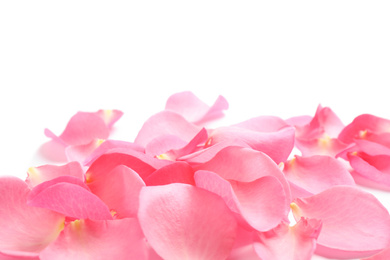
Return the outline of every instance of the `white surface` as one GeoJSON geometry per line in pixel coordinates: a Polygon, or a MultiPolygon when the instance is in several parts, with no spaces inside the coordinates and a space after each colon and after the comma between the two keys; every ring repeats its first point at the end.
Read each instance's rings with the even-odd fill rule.
{"type": "MultiPolygon", "coordinates": [[[[226,122],[236,122],[258,115],[275,115],[285,118],[297,115],[313,114],[318,104],[331,107],[346,124],[363,112],[390,118],[388,89],[390,85],[390,4],[386,2],[348,1],[296,1],[292,2],[268,1],[136,1],[116,2],[98,1],[0,1],[0,76],[1,146],[0,151],[1,175],[14,175],[25,178],[27,168],[41,164],[34,153],[46,139],[42,130],[47,127],[59,134],[70,117],[78,111],[94,111],[101,108],[115,108],[123,110],[126,115],[117,123],[115,137],[132,141],[146,118],[162,109],[168,96],[178,91],[191,90],[210,104],[221,93],[231,103],[226,122]]],[[[389,193],[381,193],[380,199],[390,210],[389,193]]]]}

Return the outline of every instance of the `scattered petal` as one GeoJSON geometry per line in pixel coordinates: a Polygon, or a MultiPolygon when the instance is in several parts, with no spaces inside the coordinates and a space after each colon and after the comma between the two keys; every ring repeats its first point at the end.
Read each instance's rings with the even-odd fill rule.
{"type": "Polygon", "coordinates": [[[168,184],[170,185],[145,187],[141,190],[140,199],[140,206],[138,217],[143,231],[149,243],[162,258],[171,260],[192,259],[202,259],[206,260],[225,259],[229,254],[233,246],[236,235],[236,221],[223,201],[219,196],[199,188],[185,184],[168,184]]]}

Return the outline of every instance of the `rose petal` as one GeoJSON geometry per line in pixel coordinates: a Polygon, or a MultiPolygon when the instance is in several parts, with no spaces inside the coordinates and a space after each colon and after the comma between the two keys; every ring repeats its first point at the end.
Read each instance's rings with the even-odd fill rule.
{"type": "Polygon", "coordinates": [[[292,127],[286,127],[274,132],[261,132],[249,130],[244,128],[231,126],[232,127],[221,127],[214,130],[210,135],[208,144],[212,145],[224,141],[234,139],[239,139],[245,142],[252,148],[255,150],[260,151],[265,153],[269,156],[277,163],[286,161],[292,150],[294,146],[295,133],[295,129],[292,127]]]}
{"type": "Polygon", "coordinates": [[[359,139],[368,133],[366,132],[379,134],[388,132],[390,128],[390,120],[389,120],[371,115],[367,114],[363,114],[355,118],[352,123],[346,126],[340,134],[338,138],[343,142],[349,144],[354,142],[354,139],[359,139]]]}
{"type": "Polygon", "coordinates": [[[214,104],[210,107],[195,96],[192,92],[187,91],[185,92],[177,93],[169,97],[166,103],[165,109],[172,111],[182,116],[188,121],[194,123],[198,125],[204,124],[205,122],[219,118],[223,116],[223,112],[221,111],[228,109],[228,103],[224,97],[220,96],[218,97],[214,104]]]}
{"type": "Polygon", "coordinates": [[[386,247],[390,238],[390,216],[385,207],[371,194],[351,186],[335,186],[314,196],[302,199],[296,199],[292,206],[295,219],[299,219],[303,216],[309,218],[320,219],[323,223],[322,230],[317,241],[318,246],[316,252],[321,255],[332,258],[350,258],[365,257],[380,251],[386,247]]]}
{"type": "Polygon", "coordinates": [[[55,242],[48,246],[40,255],[40,260],[65,260],[72,259],[76,260],[95,259],[116,259],[120,260],[131,259],[147,259],[146,250],[146,245],[140,228],[137,220],[133,218],[126,218],[126,219],[99,221],[85,220],[77,220],[68,224],[55,242]]]}
{"type": "Polygon", "coordinates": [[[134,156],[126,154],[118,153],[108,153],[110,154],[105,154],[101,156],[92,163],[86,174],[87,183],[94,180],[95,176],[103,175],[112,170],[119,165],[124,165],[130,168],[136,172],[140,175],[143,180],[156,170],[152,166],[144,162],[140,159],[134,156]]]}
{"type": "Polygon", "coordinates": [[[259,232],[257,240],[254,244],[255,251],[261,259],[283,260],[287,259],[296,260],[310,260],[316,247],[316,240],[320,232],[322,223],[318,220],[301,218],[295,225],[291,227],[285,222],[282,223],[272,230],[264,233],[259,232]]]}
{"type": "Polygon", "coordinates": [[[72,176],[77,178],[82,181],[84,178],[84,173],[79,163],[77,162],[71,162],[64,165],[59,166],[55,165],[45,165],[37,167],[32,167],[28,169],[28,176],[26,179],[26,184],[27,182],[31,188],[43,182],[54,179],[61,176],[72,176]]]}
{"type": "Polygon", "coordinates": [[[64,222],[64,216],[55,212],[45,209],[28,206],[26,202],[30,191],[26,183],[19,179],[14,177],[0,177],[0,251],[19,251],[36,253],[40,251],[53,241],[58,235],[62,229],[64,222]]]}
{"type": "MultiPolygon", "coordinates": [[[[348,170],[346,168],[341,162],[329,156],[322,156],[318,155],[318,156],[305,157],[297,156],[291,160],[285,163],[283,171],[288,181],[300,187],[309,192],[309,194],[316,194],[336,185],[355,185],[354,181],[348,170]]],[[[297,194],[293,194],[294,198],[298,197],[297,194]]]]}
{"type": "Polygon", "coordinates": [[[68,176],[65,176],[40,184],[33,189],[28,199],[28,205],[52,210],[72,218],[99,220],[113,219],[108,208],[98,197],[81,185],[68,182],[61,182],[62,179],[69,178],[73,178],[68,176]]]}
{"type": "Polygon", "coordinates": [[[225,259],[229,254],[234,242],[236,234],[236,221],[221,198],[214,194],[199,188],[185,184],[168,184],[170,185],[145,187],[141,190],[140,199],[140,206],[138,216],[142,229],[149,243],[162,258],[167,259],[202,259],[206,260],[225,259]]]}
{"type": "Polygon", "coordinates": [[[225,202],[232,211],[239,214],[247,221],[250,226],[259,231],[266,231],[278,225],[282,220],[287,218],[289,208],[283,188],[279,181],[274,176],[266,176],[250,182],[226,181],[218,175],[212,172],[204,171],[197,171],[194,177],[197,186],[217,194],[225,200],[225,202]]]}
{"type": "Polygon", "coordinates": [[[115,218],[135,217],[138,211],[139,199],[139,193],[141,189],[145,184],[139,175],[131,169],[123,165],[119,165],[108,172],[103,172],[98,175],[94,175],[87,184],[93,193],[97,196],[109,207],[110,211],[115,213],[115,218]]]}
{"type": "Polygon", "coordinates": [[[272,176],[276,177],[283,187],[289,202],[291,197],[289,186],[284,175],[280,169],[271,158],[261,152],[246,148],[231,146],[233,147],[227,147],[223,149],[218,153],[209,161],[193,168],[196,170],[204,170],[214,172],[216,173],[226,180],[233,180],[243,182],[250,182],[265,176],[272,176]]]}
{"type": "Polygon", "coordinates": [[[153,173],[147,178],[145,180],[146,185],[149,186],[163,185],[173,183],[185,183],[195,185],[194,176],[194,171],[191,166],[184,162],[175,162],[175,163],[168,165],[157,170],[153,173]]]}
{"type": "Polygon", "coordinates": [[[171,135],[176,136],[182,140],[188,142],[199,132],[201,128],[192,124],[187,121],[180,115],[170,111],[163,111],[156,114],[149,118],[144,124],[138,134],[134,142],[135,143],[144,147],[150,142],[154,139],[160,136],[165,135],[171,135]]]}

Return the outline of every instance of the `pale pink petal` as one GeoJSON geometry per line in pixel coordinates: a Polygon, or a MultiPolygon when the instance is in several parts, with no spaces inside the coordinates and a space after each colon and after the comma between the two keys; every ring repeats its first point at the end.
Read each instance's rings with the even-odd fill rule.
{"type": "Polygon", "coordinates": [[[198,145],[204,144],[207,140],[208,136],[207,130],[203,127],[196,136],[187,144],[179,149],[173,149],[165,153],[165,154],[168,158],[172,158],[176,160],[176,159],[196,151],[198,145]]]}
{"type": "Polygon", "coordinates": [[[65,149],[65,153],[68,161],[76,161],[80,163],[83,163],[88,156],[102,144],[105,141],[101,139],[93,139],[90,143],[81,145],[71,145],[66,147],[65,149]]]}
{"type": "Polygon", "coordinates": [[[197,126],[187,121],[180,115],[170,111],[163,111],[156,114],[149,118],[144,124],[138,134],[134,142],[135,143],[144,147],[150,142],[154,139],[160,136],[165,135],[172,135],[176,136],[186,142],[188,142],[202,129],[197,126]]]}
{"type": "MultiPolygon", "coordinates": [[[[78,112],[71,118],[62,134],[59,137],[65,144],[70,145],[78,145],[87,144],[91,142],[94,138],[101,139],[107,139],[109,134],[109,130],[102,119],[94,113],[84,112],[78,112]]],[[[44,131],[47,136],[57,140],[56,138],[53,138],[53,134],[47,130],[44,131]]]]}
{"type": "Polygon", "coordinates": [[[334,157],[339,153],[346,149],[348,145],[335,138],[331,138],[325,134],[322,138],[305,139],[301,139],[297,138],[295,143],[296,147],[300,150],[303,156],[325,155],[334,157]]]}
{"type": "Polygon", "coordinates": [[[103,121],[106,125],[108,129],[111,129],[114,124],[122,117],[123,113],[122,111],[118,110],[100,110],[95,113],[95,114],[99,116],[103,121]]]}
{"type": "Polygon", "coordinates": [[[213,145],[223,141],[235,139],[239,139],[247,143],[250,147],[254,149],[265,153],[273,159],[277,163],[286,161],[292,150],[294,146],[295,132],[294,128],[289,126],[274,132],[261,132],[249,130],[244,128],[237,127],[231,126],[233,127],[221,127],[214,130],[210,135],[208,144],[213,145]]]}
{"type": "Polygon", "coordinates": [[[193,168],[196,170],[204,170],[214,172],[216,173],[226,180],[233,180],[243,182],[250,182],[265,176],[274,176],[283,186],[288,201],[290,201],[291,196],[288,182],[281,170],[271,158],[261,152],[252,150],[253,149],[231,146],[233,147],[226,147],[219,152],[209,161],[193,168]]]}
{"type": "Polygon", "coordinates": [[[192,92],[187,91],[185,92],[177,93],[169,97],[167,101],[165,109],[172,111],[182,116],[190,122],[200,125],[208,121],[213,120],[219,118],[223,116],[223,110],[228,109],[228,103],[224,97],[220,96],[218,97],[214,104],[210,107],[194,95],[192,92]]]}
{"type": "Polygon", "coordinates": [[[142,179],[146,178],[155,171],[155,168],[136,157],[131,155],[119,153],[108,153],[110,154],[105,154],[96,159],[91,165],[87,171],[86,175],[86,179],[87,183],[93,181],[95,177],[100,178],[97,176],[107,174],[107,172],[111,172],[114,168],[120,165],[124,165],[130,168],[136,172],[140,175],[142,179]]]}
{"type": "Polygon", "coordinates": [[[303,139],[308,140],[306,139],[320,138],[324,133],[331,138],[337,138],[337,137],[344,127],[344,125],[334,112],[328,107],[323,108],[320,104],[316,111],[316,113],[312,120],[307,124],[302,126],[296,126],[297,130],[296,131],[296,135],[297,139],[303,139]]]}
{"type": "Polygon", "coordinates": [[[289,125],[285,121],[278,117],[274,116],[259,116],[234,125],[232,126],[243,128],[249,130],[260,132],[274,132],[279,130],[289,125]]]}
{"type": "Polygon", "coordinates": [[[390,247],[387,247],[387,248],[376,254],[370,257],[362,259],[363,260],[389,260],[390,258],[390,247]]]}
{"type": "Polygon", "coordinates": [[[359,152],[352,153],[348,153],[347,156],[349,162],[351,166],[354,170],[352,174],[358,184],[375,188],[386,190],[390,190],[390,156],[386,155],[369,156],[369,155],[359,152]]]}
{"type": "Polygon", "coordinates": [[[83,165],[89,166],[94,161],[99,157],[104,154],[109,153],[114,150],[120,149],[123,150],[135,151],[136,152],[144,153],[144,148],[136,144],[130,142],[115,140],[106,140],[99,146],[84,160],[83,165]]]}
{"type": "Polygon", "coordinates": [[[250,146],[246,143],[245,142],[238,139],[234,139],[232,140],[228,140],[217,143],[211,146],[205,147],[205,148],[187,155],[185,155],[177,159],[178,160],[186,161],[188,163],[192,165],[198,165],[206,162],[212,159],[218,152],[227,147],[232,146],[237,146],[246,148],[250,148],[250,146]]]}
{"type": "Polygon", "coordinates": [[[40,255],[40,260],[66,260],[107,259],[124,260],[131,259],[144,260],[148,259],[146,253],[146,244],[144,240],[142,232],[136,219],[132,218],[101,221],[83,220],[76,220],[68,224],[55,242],[42,251],[40,255]]]}
{"type": "Polygon", "coordinates": [[[63,176],[43,183],[35,187],[32,191],[28,199],[28,205],[52,210],[72,218],[78,218],[83,219],[88,218],[94,220],[103,220],[112,219],[111,213],[106,205],[95,195],[90,192],[87,187],[83,187],[77,180],[76,178],[68,176],[63,176]],[[71,181],[62,182],[65,180],[74,178],[74,183],[71,181]]]}
{"type": "Polygon", "coordinates": [[[234,248],[231,252],[231,253],[227,259],[228,260],[244,260],[242,259],[249,260],[262,260],[256,253],[252,244],[244,246],[238,248],[234,248]]]}
{"type": "Polygon", "coordinates": [[[295,126],[301,127],[308,124],[312,121],[313,117],[308,115],[303,115],[305,116],[298,116],[290,118],[285,120],[286,123],[290,125],[295,126]]]}
{"type": "Polygon", "coordinates": [[[66,144],[53,140],[51,140],[41,145],[39,149],[39,153],[45,158],[51,161],[56,162],[62,163],[67,162],[67,158],[65,152],[66,144]]]}
{"type": "Polygon", "coordinates": [[[310,219],[301,218],[297,223],[297,224],[291,227],[285,222],[282,223],[272,230],[264,233],[259,232],[257,240],[254,244],[255,250],[261,259],[284,260],[288,259],[291,260],[310,260],[314,252],[316,245],[316,240],[321,229],[321,221],[310,219]]]}
{"type": "Polygon", "coordinates": [[[312,218],[321,220],[323,224],[322,229],[317,241],[317,248],[316,253],[331,258],[357,258],[369,256],[384,249],[387,245],[390,238],[390,216],[385,207],[371,194],[351,186],[335,186],[323,192],[308,198],[300,199],[296,199],[292,206],[293,212],[296,219],[303,217],[312,218]]]}
{"type": "Polygon", "coordinates": [[[146,185],[148,186],[163,185],[173,183],[185,183],[195,185],[194,176],[194,171],[191,166],[184,162],[175,162],[175,163],[168,165],[157,170],[153,173],[147,178],[145,180],[146,185]]]}
{"type": "Polygon", "coordinates": [[[2,252],[0,250],[0,259],[3,260],[40,260],[39,258],[39,254],[37,253],[27,253],[20,251],[16,251],[8,252],[10,251],[2,252]]]}
{"type": "Polygon", "coordinates": [[[272,176],[266,176],[250,182],[245,182],[229,181],[225,180],[215,173],[206,171],[197,171],[194,177],[197,186],[217,194],[224,199],[226,204],[232,211],[241,215],[250,226],[259,231],[266,231],[271,229],[278,225],[283,219],[286,219],[289,211],[289,203],[288,203],[282,186],[278,180],[272,176]]]}
{"type": "Polygon", "coordinates": [[[25,182],[15,177],[0,177],[0,251],[8,255],[8,251],[16,251],[19,255],[23,252],[37,253],[54,241],[62,229],[65,220],[64,216],[55,212],[45,209],[28,206],[26,202],[30,192],[30,190],[25,182]]]}
{"type": "Polygon", "coordinates": [[[390,120],[382,118],[367,114],[363,114],[355,118],[352,123],[346,126],[340,134],[338,138],[342,141],[349,144],[354,142],[354,139],[359,139],[363,137],[367,134],[374,133],[379,134],[389,132],[390,126],[390,120]]]}
{"type": "MultiPolygon", "coordinates": [[[[355,185],[354,181],[348,170],[346,168],[343,163],[332,157],[316,155],[317,156],[306,157],[296,156],[291,160],[285,163],[283,171],[288,181],[300,187],[309,192],[309,194],[316,194],[336,185],[355,185]]],[[[298,197],[297,194],[293,194],[294,198],[298,197]]]]}
{"type": "Polygon", "coordinates": [[[72,176],[77,178],[83,181],[84,179],[84,173],[79,163],[77,162],[71,162],[64,165],[59,166],[55,165],[45,165],[37,167],[30,167],[28,170],[28,177],[26,178],[26,182],[31,188],[43,182],[54,179],[61,176],[72,176]]]}
{"type": "Polygon", "coordinates": [[[139,193],[141,189],[145,184],[139,175],[131,169],[123,165],[119,165],[110,171],[103,172],[90,178],[87,184],[91,191],[105,203],[116,218],[135,217],[138,211],[139,199],[139,193]]]}
{"type": "Polygon", "coordinates": [[[233,246],[236,235],[236,221],[222,199],[218,196],[205,190],[186,184],[169,184],[169,185],[145,187],[141,190],[140,199],[140,206],[138,217],[143,231],[149,243],[162,258],[171,260],[194,259],[213,260],[227,258],[233,246]]]}
{"type": "Polygon", "coordinates": [[[161,135],[150,141],[145,147],[145,154],[152,156],[152,157],[161,155],[172,149],[178,149],[184,147],[187,143],[187,142],[174,135],[161,135]]]}

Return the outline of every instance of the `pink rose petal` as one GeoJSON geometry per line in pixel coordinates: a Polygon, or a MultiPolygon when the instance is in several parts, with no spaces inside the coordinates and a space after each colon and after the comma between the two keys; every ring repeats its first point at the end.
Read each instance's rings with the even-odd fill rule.
{"type": "Polygon", "coordinates": [[[233,147],[226,147],[219,152],[209,161],[193,168],[196,170],[204,170],[214,172],[216,173],[226,180],[233,180],[243,182],[250,182],[256,180],[261,177],[268,176],[274,176],[283,186],[288,201],[290,201],[291,196],[289,186],[283,173],[273,160],[263,153],[261,152],[246,148],[231,146],[233,147]]]}
{"type": "Polygon", "coordinates": [[[50,181],[42,183],[33,189],[28,199],[28,205],[52,210],[72,218],[99,220],[105,220],[112,219],[111,213],[106,205],[95,195],[90,192],[87,187],[79,183],[73,183],[69,181],[64,182],[63,180],[72,178],[76,180],[78,179],[68,176],[63,176],[50,181]]]}
{"type": "Polygon", "coordinates": [[[175,163],[168,165],[157,170],[153,173],[147,178],[145,180],[146,185],[149,186],[163,185],[173,183],[185,183],[195,185],[194,176],[194,171],[191,166],[184,162],[175,162],[175,163]]]}
{"type": "Polygon", "coordinates": [[[110,154],[105,154],[96,159],[91,165],[86,174],[87,182],[94,181],[92,180],[97,176],[106,174],[112,170],[119,165],[124,165],[130,168],[136,172],[144,179],[154,172],[156,170],[152,166],[144,162],[140,159],[134,156],[126,154],[118,153],[108,153],[110,154]]]}
{"type": "Polygon", "coordinates": [[[224,199],[226,204],[232,211],[241,215],[247,222],[250,226],[259,231],[266,231],[271,229],[278,225],[282,220],[287,218],[289,208],[283,188],[279,181],[274,176],[265,176],[251,182],[247,182],[229,181],[225,180],[215,173],[206,171],[197,171],[194,177],[197,186],[217,194],[224,199]]]}
{"type": "Polygon", "coordinates": [[[390,128],[390,120],[382,118],[367,114],[363,114],[355,118],[353,122],[346,126],[340,134],[338,138],[342,141],[348,144],[353,143],[355,139],[359,139],[363,137],[367,134],[374,133],[379,134],[388,132],[390,128]]]}
{"type": "Polygon", "coordinates": [[[170,111],[163,111],[156,114],[149,118],[144,124],[138,134],[134,142],[135,143],[144,147],[146,147],[148,143],[159,136],[170,135],[176,136],[182,140],[188,142],[199,132],[201,128],[192,124],[184,119],[181,115],[175,113],[170,111]]]}
{"type": "MultiPolygon", "coordinates": [[[[341,162],[329,156],[324,156],[316,155],[318,156],[305,157],[297,156],[283,165],[284,167],[283,171],[288,181],[305,190],[310,194],[316,194],[336,185],[355,185],[354,181],[348,170],[346,168],[341,162]]],[[[299,196],[293,194],[294,199],[299,196]]]]}
{"type": "Polygon", "coordinates": [[[145,184],[141,178],[136,172],[124,165],[119,165],[110,171],[104,172],[98,175],[94,175],[92,179],[87,184],[93,193],[97,196],[109,207],[110,211],[114,213],[116,218],[135,217],[138,211],[139,199],[139,193],[141,189],[145,184]]]}
{"type": "Polygon", "coordinates": [[[286,127],[274,132],[260,132],[235,126],[229,127],[221,127],[214,130],[210,135],[208,144],[213,145],[220,142],[235,139],[239,139],[243,141],[249,145],[252,149],[266,153],[269,156],[277,163],[286,161],[292,150],[294,146],[295,132],[294,128],[289,126],[286,127]]]}
{"type": "Polygon", "coordinates": [[[223,110],[228,109],[228,103],[224,97],[220,96],[218,97],[214,104],[210,107],[202,101],[195,96],[192,92],[187,91],[185,92],[177,93],[169,97],[166,103],[165,109],[176,113],[181,115],[188,121],[198,125],[201,125],[208,121],[213,120],[219,118],[223,116],[223,110]]]}
{"type": "Polygon", "coordinates": [[[133,218],[125,218],[127,219],[98,221],[86,220],[77,220],[69,223],[65,228],[56,241],[43,250],[40,255],[40,260],[63,260],[108,259],[125,260],[130,259],[147,260],[146,249],[146,244],[143,238],[143,235],[137,220],[133,218]]]}
{"type": "Polygon", "coordinates": [[[26,184],[27,182],[31,188],[43,182],[54,179],[61,176],[72,176],[77,178],[83,182],[84,177],[84,173],[79,163],[77,162],[71,162],[64,165],[59,166],[55,165],[45,165],[37,167],[32,167],[28,169],[28,176],[26,179],[26,184]]]}
{"type": "Polygon", "coordinates": [[[322,223],[318,220],[301,218],[295,225],[291,227],[286,223],[282,223],[272,230],[264,233],[259,232],[257,240],[254,244],[255,251],[261,259],[284,260],[288,259],[291,260],[310,260],[316,247],[316,240],[320,232],[322,223]]]}
{"type": "Polygon", "coordinates": [[[46,209],[39,208],[28,206],[26,202],[29,195],[30,191],[26,183],[19,179],[14,177],[1,177],[0,182],[0,252],[5,253],[15,251],[19,255],[23,252],[38,253],[55,239],[62,230],[65,219],[63,215],[46,209]]]}
{"type": "Polygon", "coordinates": [[[311,197],[296,200],[292,207],[295,219],[299,219],[303,216],[309,218],[321,220],[323,224],[322,229],[317,241],[318,246],[316,252],[321,255],[332,258],[353,258],[369,256],[382,250],[386,247],[390,240],[390,216],[386,209],[373,195],[351,186],[336,186],[311,197]]]}
{"type": "Polygon", "coordinates": [[[143,231],[149,243],[162,258],[171,260],[194,259],[214,260],[227,258],[233,246],[236,235],[236,221],[223,201],[219,196],[199,188],[185,184],[169,184],[169,185],[145,187],[141,190],[140,199],[140,206],[138,217],[143,231]]]}

